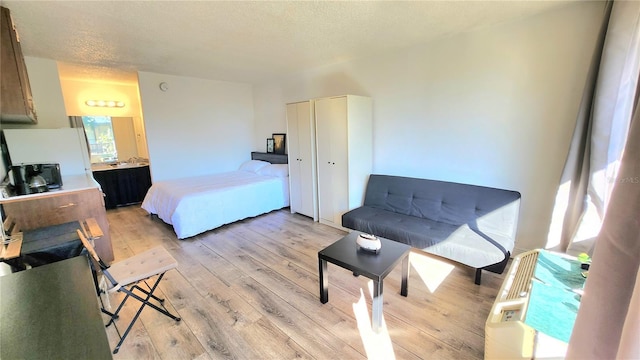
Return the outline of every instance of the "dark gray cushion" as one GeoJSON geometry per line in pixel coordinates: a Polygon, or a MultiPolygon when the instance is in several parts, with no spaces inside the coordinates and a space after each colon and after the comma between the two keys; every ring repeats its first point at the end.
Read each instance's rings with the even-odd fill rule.
{"type": "Polygon", "coordinates": [[[440,223],[430,220],[396,213],[368,206],[363,206],[349,212],[343,216],[343,226],[352,229],[356,229],[363,232],[373,234],[407,244],[417,248],[426,248],[446,239],[456,227],[448,224],[440,223]]]}

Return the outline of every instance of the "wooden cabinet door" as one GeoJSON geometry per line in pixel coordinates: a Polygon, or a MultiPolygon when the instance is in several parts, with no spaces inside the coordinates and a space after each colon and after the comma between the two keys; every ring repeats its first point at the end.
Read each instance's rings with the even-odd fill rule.
{"type": "Polygon", "coordinates": [[[0,121],[10,123],[36,123],[37,119],[33,102],[31,90],[26,67],[20,45],[10,15],[10,11],[6,8],[2,7],[0,17],[0,82],[1,86],[0,97],[0,121]]]}

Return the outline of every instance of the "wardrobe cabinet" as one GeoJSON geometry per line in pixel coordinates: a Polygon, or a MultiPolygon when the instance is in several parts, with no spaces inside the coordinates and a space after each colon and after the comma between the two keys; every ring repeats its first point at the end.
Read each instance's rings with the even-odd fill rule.
{"type": "Polygon", "coordinates": [[[345,212],[362,205],[367,181],[372,169],[372,102],[370,98],[361,96],[345,95],[314,100],[316,133],[319,222],[341,229],[341,217],[345,212]]]}
{"type": "Polygon", "coordinates": [[[0,83],[1,87],[0,96],[0,121],[6,123],[28,123],[32,124],[37,123],[37,120],[26,66],[18,37],[11,18],[9,9],[2,7],[0,9],[0,57],[0,83]]]}
{"type": "Polygon", "coordinates": [[[305,102],[292,103],[286,105],[288,150],[289,164],[290,198],[290,209],[292,213],[299,213],[311,217],[316,221],[318,220],[317,200],[316,162],[315,139],[315,130],[312,101],[303,101],[305,102]]]}

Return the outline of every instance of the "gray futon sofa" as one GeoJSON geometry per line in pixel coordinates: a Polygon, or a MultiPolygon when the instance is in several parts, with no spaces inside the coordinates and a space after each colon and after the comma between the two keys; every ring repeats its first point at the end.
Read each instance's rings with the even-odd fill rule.
{"type": "Polygon", "coordinates": [[[406,244],[423,251],[456,261],[476,269],[475,283],[480,284],[482,269],[502,274],[513,249],[518,221],[521,194],[514,191],[442,181],[373,174],[369,177],[363,205],[344,214],[342,218],[343,227],[379,236],[406,244]]]}

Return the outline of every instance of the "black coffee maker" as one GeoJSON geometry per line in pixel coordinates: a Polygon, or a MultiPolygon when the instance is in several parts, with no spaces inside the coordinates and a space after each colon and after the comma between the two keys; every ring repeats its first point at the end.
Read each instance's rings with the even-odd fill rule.
{"type": "Polygon", "coordinates": [[[11,167],[15,189],[18,195],[22,195],[45,192],[49,190],[45,179],[41,176],[42,170],[41,166],[37,164],[33,164],[31,165],[19,165],[11,167]]]}

